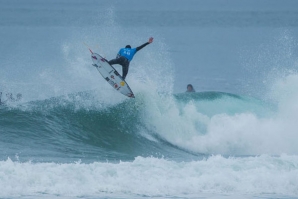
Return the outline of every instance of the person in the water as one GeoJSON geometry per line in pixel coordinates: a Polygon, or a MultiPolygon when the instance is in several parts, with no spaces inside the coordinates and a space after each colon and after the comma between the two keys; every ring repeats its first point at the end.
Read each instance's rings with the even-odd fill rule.
{"type": "Polygon", "coordinates": [[[195,90],[192,85],[193,84],[188,84],[187,87],[187,91],[185,92],[195,92],[195,90]]]}
{"type": "Polygon", "coordinates": [[[3,103],[1,99],[2,97],[2,92],[0,92],[0,105],[4,104],[3,103]]]}
{"type": "Polygon", "coordinates": [[[7,93],[6,95],[7,99],[4,101],[1,100],[2,96],[2,92],[0,92],[0,105],[3,105],[7,102],[16,102],[21,100],[22,98],[22,94],[18,93],[16,96],[16,100],[15,97],[14,99],[12,93],[7,93]]]}
{"type": "Polygon", "coordinates": [[[22,94],[18,93],[16,96],[16,98],[17,96],[16,101],[20,101],[22,98],[22,94]]]}
{"type": "Polygon", "coordinates": [[[2,94],[2,92],[0,92],[0,105],[2,105],[6,104],[6,102],[10,101],[14,101],[12,94],[13,93],[7,93],[6,95],[7,99],[4,101],[1,100],[2,94]]]}
{"type": "Polygon", "coordinates": [[[131,48],[131,46],[127,44],[125,48],[121,48],[118,53],[116,58],[109,61],[107,62],[111,65],[118,64],[122,66],[122,77],[124,81],[126,77],[128,72],[129,66],[130,63],[136,53],[137,52],[147,45],[153,42],[153,38],[151,36],[148,41],[142,45],[136,48],[131,48]]]}

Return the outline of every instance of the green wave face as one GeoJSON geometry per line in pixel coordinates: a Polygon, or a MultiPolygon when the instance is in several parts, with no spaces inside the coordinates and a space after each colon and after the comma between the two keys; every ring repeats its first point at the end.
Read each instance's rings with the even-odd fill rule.
{"type": "MultiPolygon", "coordinates": [[[[62,160],[67,156],[67,161],[82,159],[87,161],[102,160],[114,161],[132,159],[137,156],[150,156],[165,157],[177,159],[184,158],[195,158],[202,157],[202,153],[193,151],[170,140],[163,133],[176,134],[180,131],[173,132],[172,125],[181,121],[187,123],[187,115],[192,114],[185,108],[192,103],[195,112],[210,117],[219,114],[235,114],[245,112],[254,112],[260,115],[266,115],[270,109],[264,107],[263,102],[231,94],[218,92],[184,93],[173,95],[166,95],[158,94],[154,96],[148,96],[144,94],[138,94],[134,100],[128,99],[113,105],[108,105],[96,100],[92,92],[82,92],[65,96],[39,101],[34,101],[14,107],[2,107],[0,114],[1,137],[0,141],[4,149],[0,154],[3,159],[17,155],[23,160],[44,161],[62,160]],[[177,112],[178,117],[172,114],[171,110],[177,112]],[[163,129],[159,128],[161,123],[163,124],[163,129]]],[[[207,127],[203,121],[198,121],[194,127],[199,135],[206,135],[207,127]]]]}

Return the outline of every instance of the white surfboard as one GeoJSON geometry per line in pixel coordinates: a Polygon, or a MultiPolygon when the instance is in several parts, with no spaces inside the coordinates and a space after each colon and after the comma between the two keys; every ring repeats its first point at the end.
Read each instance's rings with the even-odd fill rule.
{"type": "Polygon", "coordinates": [[[132,91],[129,86],[123,79],[119,73],[115,70],[115,68],[108,63],[107,60],[100,55],[96,53],[93,53],[90,49],[91,54],[91,58],[93,62],[93,64],[106,81],[115,89],[124,95],[131,98],[135,98],[135,97],[132,91]]]}

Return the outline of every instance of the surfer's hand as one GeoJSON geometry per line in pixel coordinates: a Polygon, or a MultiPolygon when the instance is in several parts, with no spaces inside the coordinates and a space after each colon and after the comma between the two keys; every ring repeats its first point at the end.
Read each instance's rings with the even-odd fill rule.
{"type": "Polygon", "coordinates": [[[153,41],[153,37],[150,37],[148,43],[152,43],[153,41]]]}

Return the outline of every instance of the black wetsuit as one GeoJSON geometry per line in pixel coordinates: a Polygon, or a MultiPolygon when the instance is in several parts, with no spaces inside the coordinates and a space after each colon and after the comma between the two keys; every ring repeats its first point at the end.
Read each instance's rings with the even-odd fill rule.
{"type": "MultiPolygon", "coordinates": [[[[122,77],[124,81],[128,72],[130,62],[129,59],[124,56],[121,56],[119,53],[116,58],[117,59],[113,59],[108,62],[111,65],[118,64],[122,66],[122,77]]],[[[148,42],[147,42],[142,45],[136,48],[136,52],[137,52],[150,43],[148,42]]]]}

